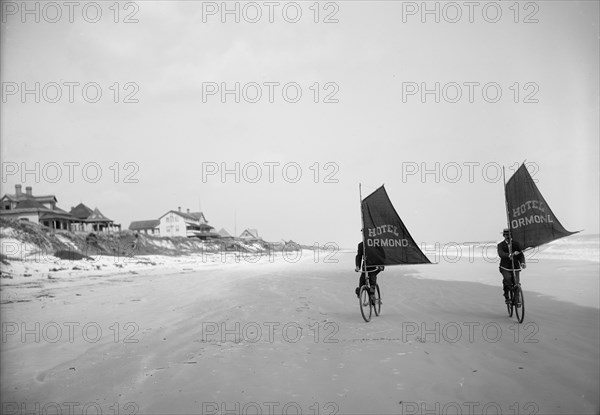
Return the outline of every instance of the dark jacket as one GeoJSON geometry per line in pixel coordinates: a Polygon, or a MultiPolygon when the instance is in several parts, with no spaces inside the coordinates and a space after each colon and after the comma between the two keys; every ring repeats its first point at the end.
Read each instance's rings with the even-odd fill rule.
{"type": "Polygon", "coordinates": [[[509,250],[508,243],[505,241],[500,242],[497,246],[497,251],[500,258],[500,268],[511,271],[512,270],[520,270],[521,268],[520,264],[525,264],[525,257],[522,251],[521,247],[519,243],[513,240],[512,243],[512,252],[519,251],[520,253],[519,255],[513,256],[512,261],[509,257],[509,250]]]}
{"type": "MultiPolygon", "coordinates": [[[[357,254],[355,258],[355,265],[362,270],[363,250],[363,242],[359,242],[357,250],[357,254]]],[[[377,266],[369,265],[369,261],[367,257],[367,271],[370,272],[377,270],[378,268],[377,266]]]]}

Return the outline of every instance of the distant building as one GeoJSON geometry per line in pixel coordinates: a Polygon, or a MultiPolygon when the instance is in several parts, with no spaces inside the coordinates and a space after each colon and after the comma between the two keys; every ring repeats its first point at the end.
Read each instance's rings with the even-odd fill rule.
{"type": "Polygon", "coordinates": [[[32,187],[27,185],[25,194],[22,191],[22,185],[18,184],[15,187],[15,194],[5,194],[0,200],[1,207],[2,211],[9,210],[13,210],[17,208],[18,203],[28,200],[33,200],[41,204],[45,208],[52,210],[56,208],[57,199],[54,195],[34,196],[32,193],[32,187]]]}
{"type": "Polygon", "coordinates": [[[0,216],[7,218],[33,222],[53,229],[75,231],[94,231],[98,232],[105,231],[120,230],[120,226],[103,215],[98,209],[92,210],[82,203],[68,212],[57,207],[57,198],[53,195],[33,196],[32,186],[27,186],[25,194],[21,191],[22,186],[18,183],[15,187],[15,194],[5,194],[0,200],[0,216]]]}
{"type": "Polygon", "coordinates": [[[156,219],[154,220],[132,221],[129,227],[129,230],[133,231],[152,235],[156,235],[160,234],[160,220],[156,219]]]}
{"type": "Polygon", "coordinates": [[[108,218],[101,213],[97,207],[93,210],[82,203],[81,203],[75,207],[72,207],[69,213],[78,221],[72,224],[72,229],[74,230],[92,232],[109,232],[121,230],[121,224],[115,224],[114,221],[108,218]]]}
{"type": "Polygon", "coordinates": [[[240,234],[239,238],[242,239],[249,241],[256,241],[261,240],[263,239],[259,237],[257,229],[253,229],[247,228],[240,234]]]}
{"type": "Polygon", "coordinates": [[[177,211],[171,210],[166,213],[159,218],[159,231],[161,236],[172,236],[195,237],[202,239],[215,238],[219,236],[213,232],[213,227],[209,225],[207,220],[202,212],[189,212],[189,208],[186,212],[182,212],[180,206],[177,211]]]}
{"type": "Polygon", "coordinates": [[[217,232],[217,233],[221,239],[232,239],[234,238],[228,231],[223,228],[217,232]]]}
{"type": "Polygon", "coordinates": [[[0,214],[3,218],[34,222],[54,229],[70,230],[75,220],[69,213],[57,207],[57,198],[53,195],[34,196],[32,192],[32,187],[27,185],[25,194],[22,191],[22,186],[18,183],[15,187],[15,194],[5,194],[0,200],[0,214]]]}

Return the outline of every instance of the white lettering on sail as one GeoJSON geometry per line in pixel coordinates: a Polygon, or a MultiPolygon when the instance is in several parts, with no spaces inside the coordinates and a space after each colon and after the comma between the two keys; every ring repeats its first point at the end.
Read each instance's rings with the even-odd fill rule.
{"type": "Polygon", "coordinates": [[[390,233],[398,237],[400,236],[397,227],[393,225],[385,224],[387,225],[376,226],[378,227],[372,228],[368,228],[368,237],[373,237],[381,235],[385,233],[390,233]]]}
{"type": "Polygon", "coordinates": [[[540,212],[545,212],[544,202],[537,200],[531,200],[525,202],[519,206],[515,208],[513,208],[513,217],[517,217],[523,214],[529,210],[532,209],[536,209],[542,211],[540,212]]]}
{"type": "Polygon", "coordinates": [[[523,218],[514,219],[510,222],[513,229],[523,226],[530,225],[534,223],[553,223],[552,216],[550,215],[541,216],[539,215],[531,215],[531,216],[523,218]]]}
{"type": "Polygon", "coordinates": [[[394,239],[388,238],[390,239],[367,239],[367,246],[372,247],[408,247],[410,242],[406,239],[394,239]]]}

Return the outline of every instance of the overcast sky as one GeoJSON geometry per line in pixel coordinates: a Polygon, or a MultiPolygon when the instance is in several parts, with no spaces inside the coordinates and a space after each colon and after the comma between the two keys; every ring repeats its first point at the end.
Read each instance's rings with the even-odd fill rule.
{"type": "Polygon", "coordinates": [[[127,227],[131,221],[157,218],[170,209],[202,210],[212,226],[240,234],[245,227],[256,228],[266,240],[292,239],[307,244],[332,242],[351,248],[360,240],[359,182],[364,197],[382,184],[416,242],[497,240],[506,222],[501,166],[505,166],[508,178],[525,159],[548,204],[567,229],[599,233],[599,10],[597,1],[561,1],[477,3],[471,9],[462,3],[427,3],[432,13],[422,14],[422,2],[367,1],[243,3],[229,2],[228,6],[240,14],[222,14],[222,2],[146,1],[122,3],[117,13],[113,2],[80,2],[71,10],[62,3],[26,3],[32,12],[23,14],[23,2],[2,2],[1,58],[2,96],[1,121],[2,193],[14,193],[14,185],[32,186],[34,194],[55,194],[63,210],[82,202],[127,227]],[[223,166],[233,172],[239,164],[239,184],[234,174],[221,175],[223,166]],[[239,82],[238,104],[235,92],[222,95],[223,87],[233,91],[239,82]]]}

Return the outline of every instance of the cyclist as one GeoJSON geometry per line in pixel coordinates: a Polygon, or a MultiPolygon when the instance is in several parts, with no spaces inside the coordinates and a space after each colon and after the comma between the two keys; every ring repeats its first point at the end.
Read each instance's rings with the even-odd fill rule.
{"type": "Polygon", "coordinates": [[[510,236],[509,229],[504,229],[503,232],[504,240],[497,245],[497,251],[500,258],[499,270],[503,277],[503,294],[505,299],[505,303],[509,304],[509,291],[513,281],[513,270],[516,284],[520,284],[520,271],[526,268],[525,258],[520,245],[517,241],[512,240],[511,250],[512,254],[509,251],[510,236]]]}
{"type": "MultiPolygon", "coordinates": [[[[374,286],[377,281],[377,274],[384,270],[384,266],[377,266],[369,265],[367,259],[366,270],[369,275],[369,281],[371,285],[371,295],[374,294],[374,286]]],[[[361,271],[362,267],[364,250],[363,249],[363,241],[358,244],[357,254],[355,258],[355,272],[361,271]]],[[[366,283],[364,270],[362,270],[361,275],[359,279],[359,286],[354,290],[358,298],[359,296],[360,288],[366,283]]]]}

